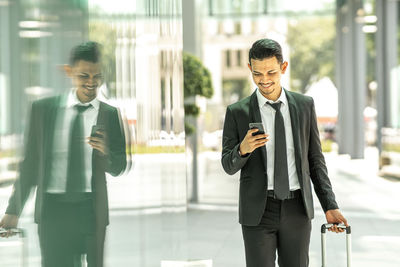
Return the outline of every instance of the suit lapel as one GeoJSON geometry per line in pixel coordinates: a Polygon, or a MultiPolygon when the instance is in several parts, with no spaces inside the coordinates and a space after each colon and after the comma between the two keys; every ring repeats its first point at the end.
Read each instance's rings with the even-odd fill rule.
{"type": "Polygon", "coordinates": [[[98,116],[96,124],[99,125],[105,125],[106,118],[105,113],[105,108],[104,103],[100,101],[99,109],[98,114],[98,116]]]}
{"type": "Polygon", "coordinates": [[[261,116],[259,107],[258,102],[256,91],[251,95],[250,100],[250,111],[249,109],[250,121],[253,122],[262,122],[261,120],[261,116]]]}
{"type": "Polygon", "coordinates": [[[47,183],[49,175],[50,177],[52,162],[54,141],[54,133],[55,135],[57,117],[59,113],[62,99],[62,96],[57,96],[51,101],[49,107],[46,109],[42,109],[45,114],[41,114],[43,121],[43,128],[47,130],[44,131],[44,140],[45,144],[44,148],[45,166],[44,171],[45,169],[45,179],[47,183]]]}
{"type": "MultiPolygon", "coordinates": [[[[96,123],[96,125],[101,125],[105,127],[106,128],[104,128],[107,134],[109,134],[109,130],[107,122],[107,111],[106,107],[103,102],[100,101],[99,109],[98,111],[98,115],[96,123]]],[[[96,170],[94,169],[99,168],[101,167],[97,164],[99,160],[101,161],[99,157],[98,158],[98,154],[93,148],[92,155],[92,170],[96,170]]]]}
{"type": "MultiPolygon", "coordinates": [[[[99,109],[98,111],[98,115],[96,123],[96,125],[100,125],[107,126],[105,125],[106,119],[105,108],[103,102],[100,101],[99,109]]],[[[94,149],[93,148],[92,157],[92,165],[93,165],[97,156],[94,149]]],[[[107,128],[106,131],[108,130],[107,128]]],[[[93,166],[92,168],[94,168],[93,166]]]]}
{"type": "Polygon", "coordinates": [[[296,169],[298,176],[300,185],[302,185],[302,176],[301,165],[302,167],[301,151],[300,132],[299,124],[298,107],[296,102],[293,96],[290,92],[285,89],[284,89],[286,94],[289,105],[289,110],[291,121],[293,139],[295,151],[295,157],[296,169]]]}
{"type": "MultiPolygon", "coordinates": [[[[250,122],[262,122],[260,111],[259,107],[258,102],[256,91],[251,95],[250,99],[249,114],[250,118],[250,122]]],[[[264,146],[260,147],[262,158],[262,160],[264,164],[265,174],[267,173],[267,159],[266,148],[267,147],[264,146]]]]}
{"type": "Polygon", "coordinates": [[[46,117],[47,115],[46,122],[49,131],[48,131],[50,139],[48,140],[53,140],[56,122],[57,116],[61,107],[62,96],[58,96],[52,102],[48,114],[44,114],[46,117]]]}

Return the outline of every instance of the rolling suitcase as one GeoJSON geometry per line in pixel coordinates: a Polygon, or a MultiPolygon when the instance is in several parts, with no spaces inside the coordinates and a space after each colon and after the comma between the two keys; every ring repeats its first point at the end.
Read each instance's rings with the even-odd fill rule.
{"type": "MultiPolygon", "coordinates": [[[[13,236],[16,235],[19,240],[18,244],[21,246],[21,251],[20,266],[27,266],[28,258],[28,251],[26,239],[26,234],[24,230],[20,228],[13,228],[9,230],[14,234],[13,235],[13,236]]],[[[3,228],[0,228],[0,238],[2,238],[1,235],[2,234],[7,232],[8,230],[3,228]]],[[[2,240],[6,243],[7,241],[2,240]]],[[[12,237],[9,238],[12,239],[12,237]]]]}
{"type": "MultiPolygon", "coordinates": [[[[322,267],[327,267],[326,260],[326,231],[334,224],[323,224],[321,227],[321,241],[322,263],[322,267]]],[[[347,263],[347,267],[351,267],[351,228],[350,226],[346,227],[345,225],[337,225],[338,228],[345,229],[346,231],[346,243],[347,263]]]]}

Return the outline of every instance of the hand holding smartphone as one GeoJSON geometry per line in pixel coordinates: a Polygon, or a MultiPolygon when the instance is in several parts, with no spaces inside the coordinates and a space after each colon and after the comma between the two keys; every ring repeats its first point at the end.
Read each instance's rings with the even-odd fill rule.
{"type": "Polygon", "coordinates": [[[263,134],[265,134],[264,128],[262,123],[249,123],[249,129],[253,129],[257,128],[259,130],[256,132],[251,134],[254,135],[252,136],[263,134]]]}
{"type": "Polygon", "coordinates": [[[92,148],[96,150],[103,155],[107,155],[108,151],[106,143],[106,138],[107,138],[104,125],[93,125],[92,128],[90,137],[88,137],[89,142],[88,142],[92,147],[92,148]]]}
{"type": "Polygon", "coordinates": [[[263,125],[260,121],[259,123],[249,123],[249,129],[246,135],[242,141],[239,147],[239,154],[241,155],[245,155],[249,153],[252,153],[256,148],[264,146],[268,141],[268,136],[265,132],[263,125]]]}
{"type": "Polygon", "coordinates": [[[102,132],[104,135],[105,129],[103,125],[93,125],[91,131],[91,137],[102,137],[102,132]]]}

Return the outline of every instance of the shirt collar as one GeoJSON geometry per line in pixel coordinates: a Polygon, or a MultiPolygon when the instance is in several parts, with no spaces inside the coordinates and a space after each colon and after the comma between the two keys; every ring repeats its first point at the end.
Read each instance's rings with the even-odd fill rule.
{"type": "Polygon", "coordinates": [[[85,106],[91,104],[97,111],[99,108],[100,102],[97,98],[97,97],[91,101],[87,103],[81,103],[78,98],[77,96],[77,92],[76,88],[74,88],[68,93],[67,97],[66,106],[68,108],[70,108],[76,105],[81,105],[85,106]]]}
{"type": "Polygon", "coordinates": [[[275,101],[270,100],[265,97],[260,93],[258,88],[257,87],[256,93],[259,106],[259,108],[263,107],[266,103],[267,102],[272,103],[276,103],[280,101],[281,102],[285,105],[287,105],[287,99],[286,94],[284,89],[282,87],[281,93],[279,98],[275,101]]]}

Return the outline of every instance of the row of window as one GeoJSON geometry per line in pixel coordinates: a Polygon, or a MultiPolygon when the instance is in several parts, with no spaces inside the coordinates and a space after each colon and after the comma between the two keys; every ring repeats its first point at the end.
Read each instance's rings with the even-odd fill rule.
{"type": "Polygon", "coordinates": [[[224,55],[225,67],[228,68],[241,67],[245,67],[247,64],[247,59],[248,51],[247,49],[245,50],[226,50],[224,51],[224,55]]]}

